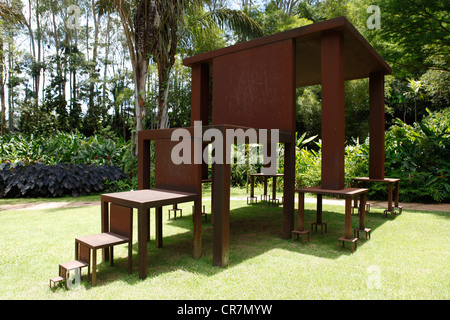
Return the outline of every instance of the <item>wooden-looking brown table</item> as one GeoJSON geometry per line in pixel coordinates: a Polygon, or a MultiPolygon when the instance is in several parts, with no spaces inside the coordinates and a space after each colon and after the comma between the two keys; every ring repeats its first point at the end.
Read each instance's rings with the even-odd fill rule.
{"type": "MultiPolygon", "coordinates": [[[[156,241],[156,245],[158,248],[162,247],[162,206],[171,205],[185,202],[198,201],[199,198],[197,194],[163,189],[144,189],[142,190],[104,194],[101,195],[102,218],[102,232],[109,232],[109,203],[113,203],[124,206],[137,209],[138,215],[138,235],[139,275],[139,279],[145,279],[147,275],[147,243],[150,237],[149,225],[150,221],[150,209],[155,207],[156,241]]],[[[108,251],[103,249],[103,261],[109,261],[108,251]]]]}
{"type": "MultiPolygon", "coordinates": [[[[368,182],[373,182],[388,183],[388,208],[384,211],[385,215],[389,212],[395,215],[396,211],[394,210],[397,209],[400,214],[402,212],[402,208],[399,204],[399,181],[402,179],[394,178],[386,178],[378,179],[366,177],[359,177],[354,179],[354,184],[355,188],[359,188],[359,182],[363,182],[363,187],[366,188],[368,182]],[[393,197],[395,202],[394,206],[392,205],[393,201],[393,197]]],[[[354,207],[358,207],[357,197],[354,200],[354,207]]]]}
{"type": "Polygon", "coordinates": [[[261,195],[261,199],[267,200],[267,184],[268,178],[273,178],[272,193],[272,197],[271,199],[269,195],[269,199],[272,203],[276,203],[280,201],[276,197],[276,193],[277,177],[282,177],[285,175],[281,174],[274,174],[258,173],[257,173],[250,174],[251,183],[250,196],[250,197],[247,198],[247,203],[249,199],[252,201],[252,199],[256,199],[258,198],[254,196],[254,183],[255,177],[261,177],[263,178],[264,188],[264,193],[265,194],[261,195]]]}
{"type": "Polygon", "coordinates": [[[346,188],[338,190],[323,189],[319,186],[314,187],[310,187],[294,190],[299,193],[298,204],[298,228],[292,231],[292,235],[305,233],[304,226],[304,194],[307,193],[317,194],[317,204],[316,221],[311,224],[311,230],[315,224],[317,232],[317,225],[324,226],[326,231],[326,223],[322,221],[322,196],[325,195],[341,196],[345,197],[345,227],[344,236],[338,239],[339,241],[339,250],[340,248],[340,243],[349,242],[356,245],[357,238],[352,236],[351,211],[351,205],[353,197],[358,196],[360,197],[360,201],[359,208],[360,212],[359,219],[359,228],[355,229],[353,233],[365,232],[370,234],[370,229],[365,227],[365,206],[367,189],[363,188],[346,188]]]}

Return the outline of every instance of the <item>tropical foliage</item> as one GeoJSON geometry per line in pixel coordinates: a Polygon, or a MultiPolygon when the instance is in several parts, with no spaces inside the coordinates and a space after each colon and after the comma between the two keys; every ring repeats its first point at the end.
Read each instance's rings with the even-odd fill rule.
{"type": "MultiPolygon", "coordinates": [[[[409,125],[399,119],[385,134],[385,177],[391,177],[400,178],[400,201],[406,202],[419,201],[450,202],[450,108],[440,112],[431,112],[422,122],[409,125]]],[[[307,148],[298,148],[296,155],[296,185],[301,187],[320,185],[321,173],[321,151],[307,148]]],[[[362,144],[357,139],[347,144],[345,155],[345,174],[347,186],[352,186],[353,177],[368,176],[369,158],[369,142],[367,138],[362,144]]],[[[368,197],[385,199],[387,194],[386,186],[382,184],[373,184],[370,189],[368,197]]],[[[315,143],[320,147],[320,142],[315,143]]]]}
{"type": "Polygon", "coordinates": [[[42,197],[48,198],[69,195],[75,197],[92,193],[98,193],[103,191],[107,182],[126,179],[126,175],[117,167],[107,166],[60,164],[49,166],[38,163],[31,165],[25,165],[22,163],[13,164],[9,163],[0,164],[0,198],[31,197],[37,198],[42,197]]]}
{"type": "MultiPolygon", "coordinates": [[[[136,130],[190,125],[190,92],[191,70],[182,65],[183,58],[240,42],[344,15],[392,67],[394,73],[386,78],[386,175],[401,176],[405,199],[429,198],[435,201],[445,201],[447,192],[445,148],[444,138],[448,121],[433,122],[433,117],[444,117],[450,101],[449,30],[449,2],[444,0],[270,0],[251,1],[221,0],[171,1],[149,0],[100,1],[94,0],[0,0],[0,104],[1,147],[0,162],[55,165],[61,163],[107,165],[116,165],[132,179],[122,182],[111,182],[111,187],[125,188],[136,184],[136,130]],[[379,9],[380,24],[374,28],[367,24],[373,16],[374,5],[379,9]],[[432,160],[431,154],[438,154],[440,160],[432,160]]],[[[299,147],[297,157],[297,184],[315,184],[320,178],[321,86],[297,88],[296,120],[299,138],[316,137],[313,141],[299,147]]],[[[367,163],[367,150],[369,102],[367,79],[347,81],[345,89],[347,157],[347,179],[360,172],[364,173],[367,163]]],[[[232,165],[232,176],[235,184],[245,184],[250,171],[260,169],[257,164],[232,165]]]]}

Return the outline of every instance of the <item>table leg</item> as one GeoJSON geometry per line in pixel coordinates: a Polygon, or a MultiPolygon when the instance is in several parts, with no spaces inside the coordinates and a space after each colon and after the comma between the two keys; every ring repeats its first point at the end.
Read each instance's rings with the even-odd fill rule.
{"type": "Polygon", "coordinates": [[[264,183],[264,200],[267,200],[267,185],[268,179],[267,177],[263,177],[264,183]]]}
{"type": "Polygon", "coordinates": [[[389,182],[388,185],[388,211],[392,213],[392,208],[393,192],[393,187],[391,182],[389,182]]]}
{"type": "Polygon", "coordinates": [[[304,194],[303,192],[299,192],[298,199],[298,229],[299,231],[303,231],[304,229],[304,194]]]}
{"type": "Polygon", "coordinates": [[[346,196],[345,199],[345,231],[344,236],[347,240],[348,239],[352,238],[352,234],[351,216],[351,207],[352,197],[350,196],[346,196]]]}
{"type": "Polygon", "coordinates": [[[321,232],[323,232],[323,228],[325,225],[325,232],[327,232],[327,223],[322,221],[322,194],[317,194],[317,204],[316,217],[316,221],[312,223],[311,224],[311,231],[313,231],[313,227],[315,226],[315,230],[317,233],[317,227],[319,224],[321,228],[321,232]]]}
{"type": "Polygon", "coordinates": [[[157,207],[156,210],[155,224],[156,230],[156,236],[155,234],[156,240],[156,247],[158,248],[162,248],[163,244],[163,240],[162,223],[162,207],[157,207]]]}
{"type": "Polygon", "coordinates": [[[275,202],[276,202],[276,183],[277,177],[275,176],[273,176],[272,194],[272,201],[275,202]]]}
{"type": "MultiPolygon", "coordinates": [[[[107,232],[109,232],[109,203],[106,201],[101,201],[101,231],[102,233],[107,232]]],[[[109,250],[105,249],[102,249],[102,259],[104,262],[109,261],[109,250]]]]}
{"type": "Polygon", "coordinates": [[[366,198],[366,194],[364,193],[363,192],[360,196],[360,200],[359,211],[360,215],[359,216],[359,228],[360,230],[364,230],[365,228],[365,210],[366,198]]]}
{"type": "MultiPolygon", "coordinates": [[[[253,204],[254,199],[257,204],[257,196],[255,199],[254,192],[254,176],[252,175],[250,175],[250,197],[247,197],[247,204],[249,204],[249,199],[251,204],[252,202],[253,204]]],[[[212,223],[214,222],[211,219],[212,223]]],[[[212,207],[213,209],[213,204],[212,207]]]]}
{"type": "Polygon", "coordinates": [[[317,194],[317,207],[316,220],[317,224],[321,224],[322,222],[322,196],[321,194],[317,194]]]}
{"type": "Polygon", "coordinates": [[[138,238],[139,270],[139,279],[145,279],[147,275],[147,237],[149,226],[148,211],[150,210],[144,209],[138,209],[138,238]]]}
{"type": "Polygon", "coordinates": [[[395,182],[395,191],[394,189],[395,197],[395,207],[399,208],[399,182],[397,182],[399,181],[395,182]]]}
{"type": "Polygon", "coordinates": [[[304,194],[303,192],[299,192],[298,201],[298,225],[297,229],[292,231],[291,233],[292,237],[292,242],[296,236],[298,240],[300,235],[302,236],[302,242],[304,245],[304,236],[306,235],[309,242],[309,230],[304,230],[304,194]]]}
{"type": "Polygon", "coordinates": [[[75,238],[75,260],[78,260],[79,255],[78,254],[78,242],[75,238]]]}
{"type": "Polygon", "coordinates": [[[254,198],[254,177],[252,174],[250,177],[251,184],[250,197],[253,198],[254,198]]]}
{"type": "Polygon", "coordinates": [[[194,201],[194,259],[198,259],[201,257],[202,253],[202,236],[201,232],[202,227],[201,214],[201,201],[194,201]]]}
{"type": "Polygon", "coordinates": [[[147,214],[147,226],[148,224],[146,239],[147,237],[147,242],[150,242],[150,220],[151,222],[150,217],[150,209],[147,209],[146,216],[147,214]]]}
{"type": "MultiPolygon", "coordinates": [[[[96,253],[97,251],[96,249],[92,249],[92,286],[96,286],[96,272],[97,267],[96,265],[97,261],[97,257],[96,253]]],[[[107,249],[106,251],[108,251],[107,249]]]]}
{"type": "Polygon", "coordinates": [[[213,265],[223,267],[229,264],[229,236],[230,194],[230,165],[225,163],[223,164],[215,164],[214,176],[213,180],[214,186],[214,216],[215,214],[213,229],[214,234],[213,237],[213,265]]]}

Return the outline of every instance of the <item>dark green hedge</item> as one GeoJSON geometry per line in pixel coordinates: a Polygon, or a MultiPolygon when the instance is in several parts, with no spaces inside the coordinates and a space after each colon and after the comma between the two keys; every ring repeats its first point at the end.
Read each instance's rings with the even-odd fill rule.
{"type": "Polygon", "coordinates": [[[106,166],[64,164],[50,165],[46,165],[39,163],[28,165],[21,163],[14,164],[8,163],[2,163],[0,166],[0,198],[35,197],[60,197],[69,195],[76,197],[93,193],[102,192],[106,181],[110,182],[127,178],[124,172],[115,166],[104,165],[106,166]]]}

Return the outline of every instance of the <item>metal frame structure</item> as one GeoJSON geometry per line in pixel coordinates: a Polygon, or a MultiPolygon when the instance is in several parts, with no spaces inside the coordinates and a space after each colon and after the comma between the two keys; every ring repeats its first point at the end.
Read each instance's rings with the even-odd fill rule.
{"type": "MultiPolygon", "coordinates": [[[[333,19],[201,54],[185,59],[182,63],[192,69],[191,126],[197,121],[202,121],[203,127],[216,126],[220,131],[230,126],[260,129],[276,129],[283,133],[280,143],[285,144],[284,167],[283,237],[290,238],[294,225],[295,149],[296,114],[295,89],[299,87],[322,84],[322,172],[321,193],[344,189],[345,111],[344,82],[350,80],[369,77],[370,109],[369,131],[370,137],[370,147],[369,174],[372,179],[384,179],[384,76],[392,73],[390,67],[345,17],[333,19]],[[210,94],[213,102],[210,106],[210,94]]],[[[201,181],[207,164],[178,168],[168,161],[172,145],[165,130],[139,131],[139,189],[149,188],[150,174],[149,140],[157,140],[156,155],[158,159],[155,164],[156,186],[169,184],[173,186],[189,180],[190,190],[183,188],[179,191],[195,192],[201,197],[201,181]],[[164,144],[157,141],[164,138],[164,144]],[[192,178],[185,179],[186,174],[192,178]]],[[[226,164],[216,164],[213,169],[214,248],[213,263],[218,266],[227,266],[229,257],[229,214],[230,166],[226,164]]],[[[194,257],[201,256],[201,199],[196,202],[194,217],[194,257]]]]}

